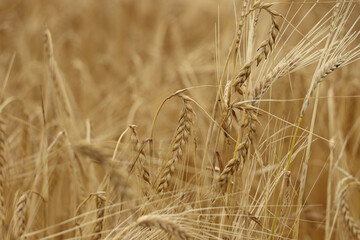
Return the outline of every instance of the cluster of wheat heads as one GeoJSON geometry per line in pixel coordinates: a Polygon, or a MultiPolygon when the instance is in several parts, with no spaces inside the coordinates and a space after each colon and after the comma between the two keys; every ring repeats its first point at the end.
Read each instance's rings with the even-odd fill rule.
{"type": "MultiPolygon", "coordinates": [[[[5,59],[1,54],[4,79],[0,88],[0,239],[360,239],[359,183],[360,125],[357,96],[360,91],[350,87],[351,84],[358,87],[359,76],[341,73],[341,67],[351,72],[360,57],[359,5],[351,1],[273,3],[263,1],[243,0],[232,5],[220,4],[219,8],[231,8],[235,13],[235,24],[232,18],[225,23],[233,23],[233,27],[221,28],[224,17],[217,11],[217,5],[185,1],[186,6],[215,9],[215,48],[213,39],[194,48],[193,41],[186,38],[180,29],[182,26],[195,27],[193,24],[201,16],[190,11],[183,19],[176,15],[183,6],[177,2],[156,1],[157,7],[150,3],[139,4],[136,1],[119,1],[120,16],[108,1],[59,4],[66,13],[55,19],[61,28],[76,29],[65,34],[54,34],[51,20],[46,31],[34,16],[43,12],[57,15],[56,9],[30,6],[26,2],[24,8],[33,10],[29,16],[19,10],[8,18],[14,22],[18,15],[31,23],[25,29],[30,32],[39,27],[44,37],[35,40],[42,46],[42,60],[37,62],[28,56],[30,46],[17,34],[16,52],[5,59]],[[107,54],[85,55],[91,23],[100,28],[99,34],[108,37],[88,41],[107,54]],[[157,107],[147,96],[169,96],[155,101],[159,106],[146,113],[146,106],[157,107]],[[129,35],[117,31],[112,24],[117,21],[121,30],[129,27],[129,35]],[[91,16],[102,16],[101,21],[91,22],[91,16]],[[345,107],[353,99],[353,108],[345,107]],[[308,20],[321,13],[314,22],[308,20]],[[165,76],[164,82],[155,83],[165,76]],[[125,79],[119,84],[116,79],[125,79]]],[[[214,31],[208,28],[203,32],[199,29],[187,37],[214,31]]],[[[22,5],[4,5],[8,10],[22,5]]],[[[0,25],[0,35],[7,24],[0,25]]]]}

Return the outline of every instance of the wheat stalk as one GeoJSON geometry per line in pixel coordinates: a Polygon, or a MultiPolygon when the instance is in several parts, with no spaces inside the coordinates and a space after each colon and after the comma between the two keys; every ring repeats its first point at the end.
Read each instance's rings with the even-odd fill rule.
{"type": "Polygon", "coordinates": [[[5,200],[5,190],[4,192],[5,184],[5,169],[6,161],[4,153],[5,155],[5,124],[3,120],[3,115],[4,114],[0,113],[0,237],[3,236],[5,228],[5,219],[6,215],[5,200]]]}

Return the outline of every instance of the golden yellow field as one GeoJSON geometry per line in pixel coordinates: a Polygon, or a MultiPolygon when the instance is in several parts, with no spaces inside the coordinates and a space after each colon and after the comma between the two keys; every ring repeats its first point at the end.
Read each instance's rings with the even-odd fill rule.
{"type": "Polygon", "coordinates": [[[264,239],[360,239],[360,1],[329,1],[181,0],[56,0],[1,0],[0,5],[0,239],[219,239],[223,240],[264,239]]]}

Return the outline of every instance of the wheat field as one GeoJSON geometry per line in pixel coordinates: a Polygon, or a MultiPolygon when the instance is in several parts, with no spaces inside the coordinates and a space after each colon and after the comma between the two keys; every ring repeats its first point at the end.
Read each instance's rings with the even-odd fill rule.
{"type": "Polygon", "coordinates": [[[360,239],[360,1],[331,1],[286,0],[272,1],[240,0],[227,1],[155,0],[77,0],[46,1],[2,0],[0,4],[0,239],[184,239],[218,239],[223,240],[258,239],[360,239]]]}

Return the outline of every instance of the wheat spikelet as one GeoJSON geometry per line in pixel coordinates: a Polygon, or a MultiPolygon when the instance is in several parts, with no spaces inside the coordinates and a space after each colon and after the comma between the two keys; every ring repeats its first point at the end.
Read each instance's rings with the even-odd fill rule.
{"type": "Polygon", "coordinates": [[[96,206],[98,210],[97,213],[97,217],[98,221],[97,221],[93,230],[94,234],[95,234],[92,238],[93,240],[97,240],[101,239],[102,232],[104,220],[104,215],[105,211],[104,206],[105,208],[105,198],[102,196],[98,194],[96,194],[96,206]]]}
{"type": "Polygon", "coordinates": [[[172,148],[172,157],[168,161],[162,174],[160,180],[157,190],[158,192],[162,192],[166,190],[170,183],[171,178],[174,173],[175,169],[175,164],[179,161],[183,159],[183,155],[185,151],[187,141],[190,135],[192,123],[192,118],[193,110],[189,102],[190,100],[185,96],[181,96],[184,103],[184,107],[179,120],[172,148]]]}
{"type": "Polygon", "coordinates": [[[236,92],[237,90],[240,94],[242,93],[241,86],[246,82],[249,77],[251,73],[251,67],[254,61],[249,61],[251,62],[246,63],[239,72],[234,82],[233,86],[235,86],[236,92]]]}
{"type": "Polygon", "coordinates": [[[137,224],[140,226],[149,227],[147,228],[154,227],[158,228],[168,233],[171,235],[183,240],[188,240],[192,238],[187,234],[185,230],[181,228],[178,224],[164,216],[156,215],[146,215],[148,216],[143,216],[139,218],[138,217],[137,224]]]}
{"type": "Polygon", "coordinates": [[[234,174],[241,162],[241,159],[239,158],[234,158],[229,161],[228,162],[224,168],[224,169],[221,173],[218,180],[219,180],[220,184],[222,185],[228,182],[230,176],[234,174]]]}
{"type": "Polygon", "coordinates": [[[349,207],[347,200],[347,194],[349,187],[348,185],[341,193],[340,196],[340,210],[342,214],[344,222],[346,226],[351,233],[356,239],[360,239],[360,226],[358,222],[353,218],[350,212],[349,207]]]}

